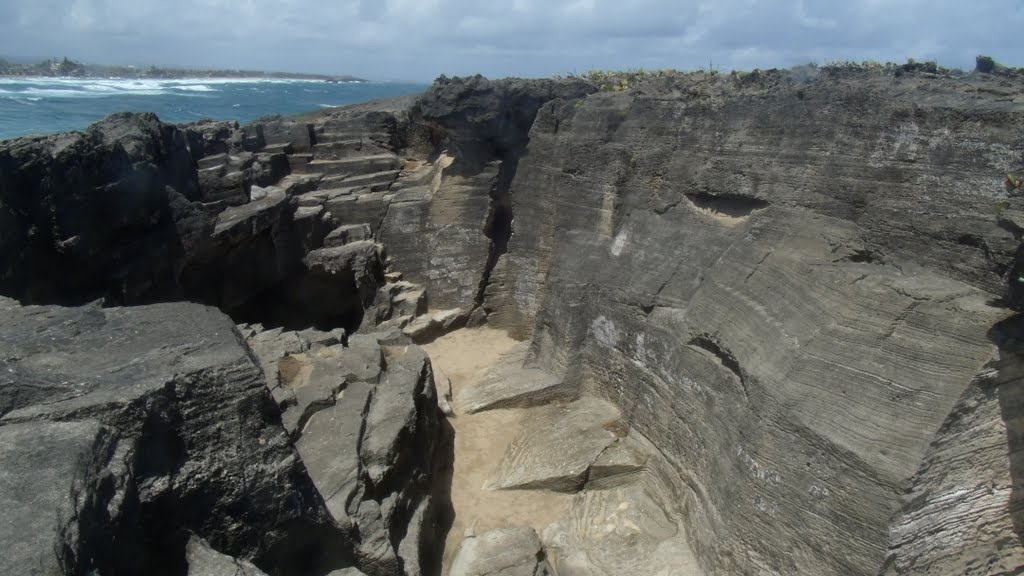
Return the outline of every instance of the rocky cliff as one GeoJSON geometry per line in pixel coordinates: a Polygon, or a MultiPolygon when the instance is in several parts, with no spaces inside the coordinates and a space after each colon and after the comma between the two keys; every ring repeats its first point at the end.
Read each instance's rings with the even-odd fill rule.
{"type": "MultiPolygon", "coordinates": [[[[516,528],[466,539],[451,573],[487,572],[478,559],[515,542],[525,573],[618,574],[627,563],[608,556],[611,549],[681,571],[675,525],[706,574],[1014,574],[1024,567],[1021,494],[1021,258],[1022,201],[1003,192],[1003,177],[1024,164],[1024,79],[982,74],[948,75],[897,67],[833,66],[808,71],[624,76],[613,84],[585,79],[549,81],[442,79],[416,100],[370,103],[305,119],[274,119],[246,126],[218,123],[171,127],[150,116],[114,116],[83,133],[0,143],[0,291],[24,304],[90,305],[83,308],[25,307],[8,302],[0,412],[9,461],[26,462],[20,487],[38,476],[63,495],[56,478],[76,477],[73,520],[36,518],[71,543],[42,573],[82,573],[81,550],[108,550],[124,526],[145,526],[135,566],[151,566],[154,558],[239,556],[274,574],[316,573],[354,564],[369,574],[434,573],[449,514],[445,486],[451,460],[430,361],[416,345],[462,326],[491,325],[529,344],[498,377],[484,377],[456,409],[532,409],[495,478],[497,488],[579,493],[572,518],[537,532],[516,528]],[[267,506],[239,517],[239,505],[262,488],[199,479],[254,462],[212,463],[207,444],[273,438],[253,449],[287,477],[260,476],[306,507],[267,506]],[[112,493],[92,487],[103,471],[153,438],[139,429],[154,419],[191,444],[153,451],[162,461],[111,475],[125,485],[129,513],[94,512],[112,493]],[[234,385],[266,409],[216,417],[268,432],[231,439],[210,434],[188,405],[196,390],[222,395],[234,385]],[[585,526],[615,493],[644,510],[633,552],[596,545],[585,526]],[[169,383],[195,370],[162,366],[195,363],[188,341],[211,332],[228,335],[216,387],[169,383]],[[22,438],[42,437],[86,455],[80,468],[58,471],[45,450],[26,460],[22,438]],[[111,308],[184,299],[218,307],[240,325],[214,329],[154,319],[184,315],[226,323],[217,311],[186,304],[111,308]],[[122,366],[166,375],[127,394],[122,366]],[[106,343],[136,324],[156,330],[124,347],[106,343]],[[296,565],[294,535],[316,549],[314,564],[296,565]],[[193,509],[200,495],[223,503],[197,515],[165,508],[193,509]],[[641,471],[643,481],[609,480],[641,471]]],[[[41,562],[28,544],[17,562],[41,562]]]]}

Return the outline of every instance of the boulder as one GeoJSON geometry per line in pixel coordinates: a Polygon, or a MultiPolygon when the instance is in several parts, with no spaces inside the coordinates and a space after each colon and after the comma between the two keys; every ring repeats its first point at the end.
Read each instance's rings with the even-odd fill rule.
{"type": "Polygon", "coordinates": [[[620,437],[625,436],[627,429],[616,407],[605,401],[593,398],[584,398],[573,403],[548,405],[531,410],[522,422],[520,430],[507,449],[493,483],[493,489],[542,489],[563,492],[576,492],[584,486],[590,468],[602,453],[620,437]]]}
{"type": "Polygon", "coordinates": [[[490,368],[460,393],[457,403],[461,410],[467,413],[474,413],[492,409],[505,408],[526,408],[550,403],[556,401],[565,401],[575,399],[576,391],[570,386],[566,385],[562,379],[540,368],[525,366],[529,346],[529,342],[523,342],[501,357],[497,365],[490,368]]]}
{"type": "Polygon", "coordinates": [[[298,334],[276,330],[250,336],[266,369],[279,375],[274,394],[280,403],[284,427],[290,432],[305,465],[334,522],[352,534],[356,564],[370,576],[433,574],[439,565],[438,546],[447,509],[436,476],[449,457],[441,449],[441,423],[430,363],[425,353],[415,345],[382,345],[394,339],[386,333],[354,334],[343,344],[325,346],[302,341],[298,334]],[[289,345],[302,351],[285,352],[289,345]]]}
{"type": "Polygon", "coordinates": [[[327,235],[324,241],[324,246],[330,248],[339,246],[354,242],[372,240],[373,234],[368,224],[350,224],[337,227],[327,235]]]}
{"type": "Polygon", "coordinates": [[[18,460],[2,466],[10,482],[0,486],[0,500],[12,503],[4,509],[16,513],[15,501],[33,502],[24,490],[41,486],[33,521],[23,514],[24,523],[4,524],[18,529],[4,535],[3,549],[11,550],[30,533],[32,543],[12,558],[27,560],[56,536],[69,544],[62,554],[84,571],[146,573],[166,563],[179,561],[183,544],[176,534],[189,530],[233,557],[253,559],[274,570],[293,570],[298,564],[329,567],[346,558],[349,537],[335,526],[281,425],[261,372],[230,320],[216,309],[186,303],[120,308],[21,307],[8,300],[0,301],[0,430],[7,457],[18,460]]]}
{"type": "Polygon", "coordinates": [[[494,529],[477,536],[465,538],[461,543],[449,571],[449,576],[550,576],[554,574],[547,562],[540,540],[532,528],[522,527],[494,529]]]}
{"type": "Polygon", "coordinates": [[[416,343],[426,343],[454,330],[464,327],[468,316],[462,309],[451,309],[431,312],[418,317],[401,331],[416,343]]]}

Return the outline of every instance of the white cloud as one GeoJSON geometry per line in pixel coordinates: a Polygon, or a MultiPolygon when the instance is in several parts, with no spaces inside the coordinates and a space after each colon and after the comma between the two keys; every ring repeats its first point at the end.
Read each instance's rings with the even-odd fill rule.
{"type": "Polygon", "coordinates": [[[1024,65],[1024,53],[1017,31],[1024,29],[1024,7],[1016,0],[851,0],[839,4],[831,0],[514,0],[487,2],[475,0],[67,0],[3,0],[0,4],[0,19],[11,26],[0,39],[0,56],[45,57],[57,55],[95,62],[246,68],[349,73],[370,77],[427,80],[440,74],[545,75],[597,68],[663,67],[694,68],[712,62],[724,68],[785,66],[812,60],[852,59],[901,60],[906,58],[935,59],[946,65],[970,66],[976,53],[987,53],[1010,64],[1024,65]]]}

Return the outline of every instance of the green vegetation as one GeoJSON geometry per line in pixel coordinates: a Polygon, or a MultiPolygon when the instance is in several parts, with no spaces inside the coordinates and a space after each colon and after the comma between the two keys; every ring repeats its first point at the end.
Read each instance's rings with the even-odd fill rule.
{"type": "MultiPolygon", "coordinates": [[[[786,71],[777,69],[742,71],[733,70],[726,75],[720,75],[717,69],[709,67],[691,71],[683,71],[676,69],[664,69],[646,70],[642,68],[626,70],[590,70],[584,73],[570,73],[564,76],[556,75],[555,79],[563,77],[581,79],[594,83],[602,92],[618,92],[631,90],[641,81],[653,78],[696,76],[729,78],[738,83],[757,82],[783,74],[787,74],[792,81],[802,84],[810,83],[820,74],[836,76],[869,72],[891,75],[897,77],[914,74],[956,77],[967,75],[966,71],[943,67],[933,60],[919,61],[909,57],[905,63],[881,62],[870,60],[859,62],[837,60],[820,65],[814,62],[794,66],[786,71]]],[[[1011,75],[1024,75],[1024,68],[1015,68],[1004,66],[988,56],[978,56],[975,70],[980,73],[1011,75]]]]}
{"type": "Polygon", "coordinates": [[[978,55],[976,58],[976,71],[984,73],[994,73],[998,66],[999,66],[993,58],[983,55],[978,55]]]}
{"type": "MultiPolygon", "coordinates": [[[[597,85],[602,92],[616,92],[628,90],[637,82],[644,79],[666,77],[680,75],[685,73],[672,69],[646,70],[642,68],[620,71],[591,70],[581,74],[575,73],[569,73],[564,77],[571,78],[584,79],[597,85]]],[[[556,79],[561,78],[561,75],[555,75],[556,79]]]]}
{"type": "Polygon", "coordinates": [[[983,55],[976,56],[976,64],[975,71],[982,73],[1006,76],[1015,76],[1024,75],[1024,68],[1018,67],[1013,67],[1005,66],[989,56],[983,55]]]}
{"type": "Polygon", "coordinates": [[[1009,206],[1009,202],[1006,200],[1001,200],[996,202],[994,206],[994,210],[997,221],[1002,218],[1009,206]]]}

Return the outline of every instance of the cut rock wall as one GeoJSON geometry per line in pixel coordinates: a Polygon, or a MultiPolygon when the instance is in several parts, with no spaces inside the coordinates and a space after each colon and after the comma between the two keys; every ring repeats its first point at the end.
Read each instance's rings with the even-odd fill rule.
{"type": "MultiPolygon", "coordinates": [[[[729,77],[697,75],[644,81],[627,91],[551,100],[540,110],[510,186],[513,233],[485,288],[490,324],[533,339],[533,355],[544,366],[621,406],[625,418],[666,454],[686,481],[676,487],[689,519],[689,539],[709,574],[875,574],[884,566],[895,573],[961,573],[956,560],[929,557],[930,533],[940,525],[962,538],[967,556],[986,557],[974,526],[955,515],[967,502],[923,504],[935,516],[911,523],[904,490],[926,491],[934,481],[921,468],[930,459],[950,458],[932,443],[959,445],[972,440],[943,428],[970,385],[999,352],[988,331],[1010,314],[1001,301],[1019,237],[994,214],[1004,174],[1019,165],[1024,106],[996,94],[1014,90],[985,77],[897,77],[863,70],[829,69],[812,82],[798,83],[784,72],[729,77]]],[[[993,432],[988,464],[1006,487],[1007,439],[993,432]]],[[[1004,529],[1020,514],[1003,490],[990,506],[1004,529]]],[[[998,542],[1006,563],[1016,563],[1022,543],[1016,529],[998,542]]],[[[1004,430],[1015,416],[989,410],[977,416],[985,425],[1004,430]]]]}

